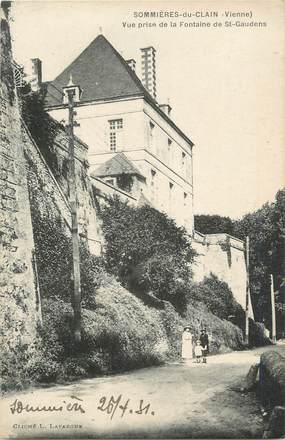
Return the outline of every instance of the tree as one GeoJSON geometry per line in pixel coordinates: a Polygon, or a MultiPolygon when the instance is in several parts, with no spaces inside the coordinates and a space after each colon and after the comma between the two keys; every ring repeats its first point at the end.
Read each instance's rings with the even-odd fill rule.
{"type": "MultiPolygon", "coordinates": [[[[275,202],[265,204],[258,210],[251,214],[247,214],[239,221],[235,225],[235,234],[243,239],[248,235],[250,240],[250,286],[256,318],[260,321],[264,320],[269,328],[271,324],[270,280],[270,274],[273,274],[274,282],[274,290],[279,292],[277,300],[282,303],[284,297],[283,292],[283,281],[285,277],[285,188],[277,192],[275,202]]],[[[277,311],[277,325],[279,322],[279,333],[283,322],[285,315],[281,316],[282,312],[280,306],[280,311],[277,311]]]]}
{"type": "Polygon", "coordinates": [[[217,215],[195,215],[194,219],[195,229],[199,232],[203,234],[209,234],[226,233],[233,236],[234,230],[234,221],[228,217],[221,216],[217,215]]]}
{"type": "Polygon", "coordinates": [[[147,205],[139,208],[133,208],[116,197],[109,200],[108,205],[104,207],[101,213],[104,236],[106,244],[104,257],[107,270],[119,278],[123,285],[136,292],[152,292],[159,300],[168,300],[181,310],[185,304],[185,297],[186,287],[192,275],[190,266],[193,261],[195,253],[191,246],[186,230],[177,226],[174,221],[162,213],[147,205]]]}

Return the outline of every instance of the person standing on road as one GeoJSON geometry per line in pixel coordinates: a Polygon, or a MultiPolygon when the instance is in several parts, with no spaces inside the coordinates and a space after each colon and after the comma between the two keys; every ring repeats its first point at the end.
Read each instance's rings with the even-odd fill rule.
{"type": "Polygon", "coordinates": [[[197,364],[198,363],[200,363],[203,353],[203,352],[200,340],[198,340],[194,350],[196,359],[197,364]]]}
{"type": "Polygon", "coordinates": [[[182,335],[182,359],[186,361],[192,359],[193,355],[193,337],[192,335],[189,327],[185,327],[183,332],[182,335]]]}
{"type": "Polygon", "coordinates": [[[203,329],[200,336],[200,340],[202,348],[203,362],[204,363],[208,362],[207,361],[206,357],[209,352],[209,339],[208,334],[207,334],[205,329],[203,329]]]}

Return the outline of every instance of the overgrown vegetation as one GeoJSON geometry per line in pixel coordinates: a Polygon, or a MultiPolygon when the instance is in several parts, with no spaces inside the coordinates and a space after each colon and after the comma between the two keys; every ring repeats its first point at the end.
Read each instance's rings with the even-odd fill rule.
{"type": "Polygon", "coordinates": [[[195,252],[190,245],[188,236],[185,229],[177,227],[174,221],[162,213],[147,205],[137,208],[132,207],[116,197],[109,200],[109,204],[104,207],[101,213],[102,221],[102,227],[106,244],[104,257],[107,270],[119,279],[124,286],[136,293],[144,293],[151,292],[158,300],[169,301],[180,311],[184,310],[186,303],[186,289],[192,279],[191,264],[195,256],[195,252]]]}
{"type": "Polygon", "coordinates": [[[196,301],[204,304],[210,312],[221,319],[233,321],[243,329],[244,323],[244,313],[242,307],[238,304],[234,298],[231,290],[226,283],[218,279],[215,275],[211,274],[210,276],[205,278],[202,282],[193,285],[188,294],[189,302],[192,303],[196,301]]]}
{"type": "Polygon", "coordinates": [[[56,177],[58,177],[59,170],[57,156],[55,149],[54,142],[55,137],[58,131],[58,126],[56,124],[45,110],[45,99],[46,93],[44,88],[39,92],[33,92],[29,84],[26,84],[25,87],[18,89],[18,92],[22,117],[28,128],[33,138],[50,168],[56,177]]]}
{"type": "MultiPolygon", "coordinates": [[[[190,266],[194,256],[185,231],[176,227],[167,217],[148,207],[136,209],[113,199],[103,212],[106,247],[104,260],[91,255],[85,245],[81,244],[82,320],[82,342],[79,350],[73,346],[73,320],[70,277],[71,273],[71,246],[69,233],[65,224],[52,216],[46,203],[39,195],[40,183],[34,182],[30,171],[32,194],[33,226],[40,288],[42,299],[43,326],[39,330],[39,337],[34,346],[20,350],[17,359],[17,387],[21,388],[29,383],[51,382],[95,375],[162,363],[169,359],[179,359],[181,351],[181,331],[186,324],[190,326],[194,336],[198,338],[202,327],[206,326],[211,339],[211,352],[243,348],[242,331],[235,325],[225,319],[235,305],[230,291],[226,284],[213,277],[198,284],[192,283],[190,266]],[[133,289],[132,294],[122,284],[133,289]],[[147,299],[156,299],[155,305],[147,299]],[[109,227],[105,226],[109,215],[109,227]],[[183,297],[184,309],[180,310],[182,302],[183,297]],[[134,226],[137,220],[139,227],[134,226]]],[[[7,353],[2,365],[4,389],[11,386],[9,375],[14,358],[7,353]]]]}
{"type": "MultiPolygon", "coordinates": [[[[198,303],[187,308],[186,315],[183,319],[168,302],[160,310],[148,306],[125,289],[112,277],[103,272],[97,279],[98,284],[92,307],[82,309],[82,343],[79,351],[73,346],[72,327],[72,309],[69,303],[59,299],[51,298],[42,300],[43,326],[39,332],[39,338],[31,351],[21,349],[16,357],[18,376],[14,377],[14,381],[19,389],[30,383],[49,383],[62,380],[69,380],[131,369],[151,365],[158,365],[170,359],[179,359],[181,351],[181,332],[185,324],[189,325],[196,340],[200,334],[201,326],[206,324],[210,339],[210,346],[211,352],[224,351],[231,349],[238,349],[243,347],[243,338],[241,330],[231,323],[212,315],[202,303],[198,303]]],[[[8,374],[12,367],[8,356],[4,359],[3,378],[7,388],[12,386],[8,374]]],[[[11,359],[15,362],[15,356],[11,359]]]]}
{"type": "Polygon", "coordinates": [[[194,222],[195,226],[195,230],[203,234],[212,234],[225,233],[230,235],[234,235],[235,233],[233,220],[229,217],[216,215],[195,215],[194,222]]]}
{"type": "MultiPolygon", "coordinates": [[[[13,71],[12,65],[10,61],[11,51],[11,41],[9,25],[8,21],[1,17],[0,26],[0,35],[1,39],[0,54],[0,77],[1,83],[6,87],[8,98],[10,105],[12,105],[15,97],[15,87],[13,71]]],[[[10,7],[10,2],[6,1],[2,1],[1,4],[2,9],[4,12],[4,14],[8,16],[10,7]]]]}

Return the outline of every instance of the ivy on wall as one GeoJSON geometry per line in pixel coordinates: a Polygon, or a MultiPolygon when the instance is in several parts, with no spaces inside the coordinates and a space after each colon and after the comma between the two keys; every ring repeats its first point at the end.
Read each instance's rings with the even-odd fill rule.
{"type": "Polygon", "coordinates": [[[221,250],[227,253],[228,264],[231,269],[232,263],[232,259],[231,248],[230,237],[228,236],[226,236],[226,240],[221,240],[217,243],[220,245],[221,250]]]}
{"type": "MultiPolygon", "coordinates": [[[[11,61],[11,40],[10,35],[9,24],[7,20],[1,19],[0,27],[1,35],[0,34],[1,42],[0,65],[1,79],[1,83],[5,85],[7,89],[9,102],[12,105],[15,95],[14,89],[15,87],[14,80],[13,69],[11,61]]],[[[1,2],[1,6],[7,17],[9,12],[10,2],[1,2]]]]}
{"type": "Polygon", "coordinates": [[[56,135],[58,131],[58,124],[54,121],[52,119],[45,110],[45,97],[46,93],[44,89],[39,92],[35,92],[31,91],[30,85],[26,83],[25,87],[18,90],[21,106],[21,110],[22,116],[33,138],[40,150],[55,177],[59,177],[61,172],[58,162],[54,141],[56,135]]]}

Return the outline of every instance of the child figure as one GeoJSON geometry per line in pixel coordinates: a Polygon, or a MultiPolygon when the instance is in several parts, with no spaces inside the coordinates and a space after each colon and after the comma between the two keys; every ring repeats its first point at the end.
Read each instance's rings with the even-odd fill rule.
{"type": "Polygon", "coordinates": [[[202,348],[200,340],[198,340],[196,345],[195,348],[195,352],[196,362],[199,363],[201,362],[202,352],[202,348]]]}

